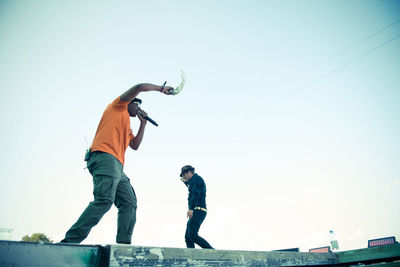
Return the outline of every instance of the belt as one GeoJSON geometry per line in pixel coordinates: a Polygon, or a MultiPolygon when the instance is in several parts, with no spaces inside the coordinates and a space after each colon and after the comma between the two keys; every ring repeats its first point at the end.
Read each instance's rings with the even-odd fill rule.
{"type": "Polygon", "coordinates": [[[200,207],[196,207],[193,209],[197,210],[201,210],[207,212],[207,209],[200,207]]]}
{"type": "Polygon", "coordinates": [[[104,153],[108,153],[106,152],[97,150],[95,151],[90,150],[90,153],[97,153],[99,154],[104,153]]]}

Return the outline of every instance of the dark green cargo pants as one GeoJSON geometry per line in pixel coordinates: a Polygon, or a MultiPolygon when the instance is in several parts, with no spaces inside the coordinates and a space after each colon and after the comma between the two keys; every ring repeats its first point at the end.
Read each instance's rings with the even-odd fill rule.
{"type": "Polygon", "coordinates": [[[113,202],[118,209],[118,227],[116,239],[116,243],[130,244],[133,230],[136,220],[136,216],[137,202],[135,193],[130,183],[129,179],[123,171],[123,166],[115,157],[110,154],[96,151],[91,153],[90,159],[87,162],[88,171],[93,175],[93,180],[94,190],[93,188],[94,201],[90,202],[88,206],[84,211],[77,221],[68,231],[65,237],[61,242],[70,243],[79,243],[87,237],[92,227],[96,225],[107,211],[111,208],[113,202]]]}

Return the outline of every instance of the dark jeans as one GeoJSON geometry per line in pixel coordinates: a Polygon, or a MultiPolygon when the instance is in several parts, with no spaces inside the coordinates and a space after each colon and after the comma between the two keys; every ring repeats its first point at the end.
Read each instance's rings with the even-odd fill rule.
{"type": "Polygon", "coordinates": [[[205,218],[207,213],[205,211],[199,210],[195,210],[194,209],[192,218],[189,219],[187,225],[185,236],[185,241],[188,249],[189,248],[195,248],[194,244],[198,245],[202,248],[207,248],[212,249],[211,245],[204,239],[198,235],[198,232],[201,225],[205,218]]]}
{"type": "Polygon", "coordinates": [[[123,171],[123,166],[115,157],[110,154],[101,152],[93,152],[87,163],[88,168],[93,177],[93,181],[94,189],[93,188],[94,201],[90,202],[75,224],[68,230],[64,239],[60,242],[69,243],[79,243],[87,237],[92,227],[96,225],[110,208],[114,203],[118,209],[118,224],[116,242],[119,243],[130,244],[134,226],[136,221],[136,216],[137,202],[135,193],[130,183],[129,179],[123,171]]]}

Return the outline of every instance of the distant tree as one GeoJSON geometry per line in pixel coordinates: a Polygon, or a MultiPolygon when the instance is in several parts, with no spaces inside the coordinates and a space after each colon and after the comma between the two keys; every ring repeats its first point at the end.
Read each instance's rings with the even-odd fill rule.
{"type": "Polygon", "coordinates": [[[53,241],[48,238],[44,233],[34,233],[30,236],[26,235],[22,238],[22,241],[31,242],[39,242],[41,241],[47,243],[53,243],[53,241]]]}

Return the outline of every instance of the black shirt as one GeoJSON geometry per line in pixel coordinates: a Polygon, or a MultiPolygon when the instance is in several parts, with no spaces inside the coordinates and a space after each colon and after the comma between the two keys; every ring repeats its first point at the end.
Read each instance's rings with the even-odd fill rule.
{"type": "Polygon", "coordinates": [[[190,180],[185,182],[185,183],[188,187],[189,191],[188,202],[189,210],[193,210],[196,207],[201,207],[206,209],[206,186],[204,180],[198,174],[194,174],[190,180]]]}

